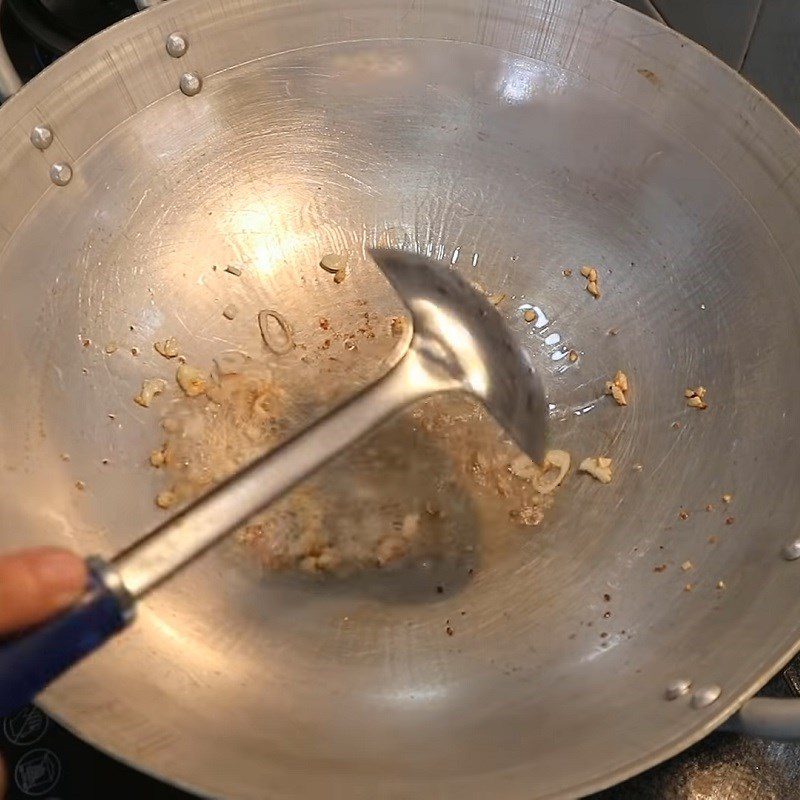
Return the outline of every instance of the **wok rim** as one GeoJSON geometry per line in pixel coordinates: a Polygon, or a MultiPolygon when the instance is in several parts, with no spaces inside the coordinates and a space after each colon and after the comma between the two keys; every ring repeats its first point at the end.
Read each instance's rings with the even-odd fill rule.
{"type": "MultiPolygon", "coordinates": [[[[715,714],[684,726],[685,733],[600,777],[540,797],[550,800],[600,791],[636,775],[676,755],[711,733],[756,693],[800,651],[800,624],[796,625],[762,660],[762,670],[734,694],[726,692],[714,707],[715,714]]],[[[154,23],[162,22],[166,24],[178,14],[189,16],[202,5],[202,0],[174,0],[168,5],[155,6],[129,17],[100,32],[51,64],[4,104],[0,112],[0,124],[16,111],[26,109],[25,102],[42,88],[55,86],[63,75],[74,74],[87,65],[95,62],[102,52],[130,39],[132,33],[144,31],[154,23]]],[[[692,47],[711,66],[734,80],[743,97],[758,98],[759,105],[747,110],[750,119],[758,114],[771,115],[795,141],[796,149],[800,153],[800,132],[773,101],[738,73],[702,46],[676,31],[634,10],[610,0],[575,0],[570,5],[604,5],[616,14],[636,16],[644,24],[681,47],[692,47]]],[[[214,797],[195,786],[132,759],[99,740],[97,736],[83,732],[63,714],[58,700],[48,694],[36,703],[50,716],[66,729],[101,752],[139,772],[202,797],[214,797]]],[[[108,131],[105,136],[131,120],[148,106],[144,105],[108,131]]],[[[234,68],[237,64],[208,73],[205,77],[209,78],[234,68]]],[[[258,60],[271,58],[288,51],[263,54],[258,60]]],[[[76,164],[92,150],[88,149],[74,158],[76,164]]],[[[521,51],[504,51],[528,58],[533,57],[521,51]]],[[[38,200],[27,213],[36,213],[38,200]]],[[[105,137],[94,141],[94,147],[105,137]]],[[[522,7],[523,3],[515,2],[516,7],[522,7]]],[[[485,775],[503,774],[499,771],[485,775]]],[[[692,717],[685,717],[691,723],[692,717]]]]}

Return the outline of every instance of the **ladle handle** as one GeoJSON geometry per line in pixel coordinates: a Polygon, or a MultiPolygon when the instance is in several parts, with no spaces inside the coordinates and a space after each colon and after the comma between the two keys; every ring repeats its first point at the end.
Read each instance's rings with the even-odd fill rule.
{"type": "Polygon", "coordinates": [[[442,384],[427,372],[413,344],[403,357],[386,375],[354,397],[269,453],[256,461],[177,514],[167,522],[114,558],[113,563],[124,585],[132,596],[138,599],[294,487],[301,481],[380,423],[415,400],[439,390],[442,384]]]}

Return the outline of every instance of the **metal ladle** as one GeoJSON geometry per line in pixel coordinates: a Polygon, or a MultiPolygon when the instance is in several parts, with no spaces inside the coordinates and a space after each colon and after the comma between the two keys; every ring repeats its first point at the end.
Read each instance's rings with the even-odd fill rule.
{"type": "Polygon", "coordinates": [[[91,586],[79,603],[57,619],[0,646],[0,717],[28,702],[56,677],[134,619],[135,602],[393,414],[426,396],[459,389],[477,397],[520,447],[537,462],[543,457],[547,403],[541,382],[524,351],[511,334],[497,310],[453,270],[420,255],[385,249],[371,251],[371,255],[409,309],[413,322],[413,336],[406,352],[385,376],[293,438],[239,472],[112,559],[110,563],[95,557],[89,559],[91,586]]]}

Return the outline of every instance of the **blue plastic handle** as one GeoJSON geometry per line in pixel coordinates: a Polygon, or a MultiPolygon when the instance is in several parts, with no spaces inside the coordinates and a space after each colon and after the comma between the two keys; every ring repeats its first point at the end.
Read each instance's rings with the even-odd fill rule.
{"type": "Polygon", "coordinates": [[[92,574],[86,594],[77,604],[61,615],[41,625],[0,643],[0,717],[10,715],[29,702],[51,682],[73,665],[100,646],[125,626],[123,611],[117,598],[96,575],[92,574]]]}

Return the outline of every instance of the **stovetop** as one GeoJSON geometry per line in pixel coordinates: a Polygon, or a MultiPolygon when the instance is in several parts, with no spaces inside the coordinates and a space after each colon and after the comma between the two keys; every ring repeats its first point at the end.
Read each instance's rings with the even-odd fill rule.
{"type": "MultiPolygon", "coordinates": [[[[621,0],[628,5],[678,29],[703,44],[753,81],[779,104],[791,119],[800,120],[800,94],[795,77],[800,43],[800,3],[791,0],[621,0]]],[[[35,707],[30,706],[1,722],[0,748],[8,773],[8,800],[26,800],[34,796],[46,800],[96,800],[128,796],[153,800],[189,800],[194,797],[126,766],[78,739],[35,707]]],[[[753,739],[731,734],[715,733],[676,757],[620,785],[592,796],[591,800],[800,800],[800,745],[753,739]]],[[[72,46],[109,23],[135,11],[134,0],[4,0],[0,28],[11,57],[24,81],[30,78],[72,46]]],[[[774,696],[800,696],[800,657],[764,688],[763,694],[774,696]]]]}

